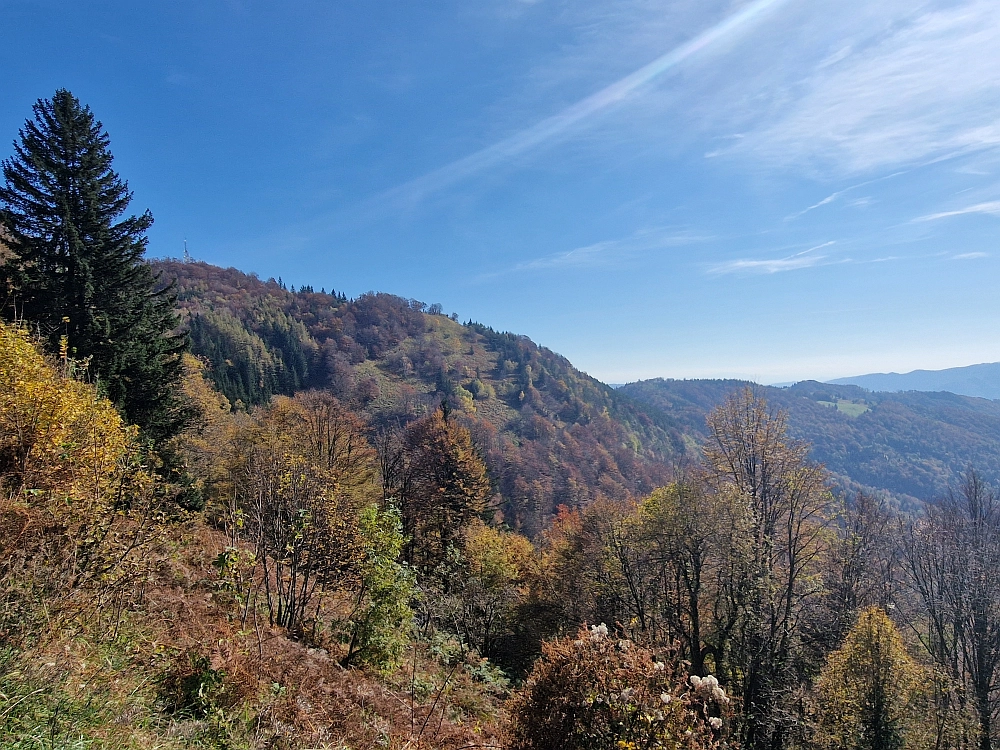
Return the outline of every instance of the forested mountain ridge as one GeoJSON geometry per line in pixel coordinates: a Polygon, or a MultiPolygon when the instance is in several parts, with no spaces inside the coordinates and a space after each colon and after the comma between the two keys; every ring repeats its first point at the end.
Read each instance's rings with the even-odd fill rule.
{"type": "MultiPolygon", "coordinates": [[[[155,261],[155,269],[176,285],[177,302],[190,332],[193,351],[207,363],[212,380],[231,401],[251,405],[266,403],[271,396],[315,388],[328,390],[366,415],[375,428],[405,423],[435,408],[444,398],[472,431],[494,478],[506,522],[532,535],[542,530],[558,506],[581,507],[600,495],[613,498],[641,494],[668,480],[671,465],[695,455],[706,434],[705,416],[731,393],[748,384],[738,380],[647,380],[614,389],[575,369],[569,361],[523,336],[498,332],[477,323],[458,324],[435,307],[387,294],[368,293],[350,301],[341,294],[287,289],[279,282],[201,263],[155,261]]],[[[806,381],[787,388],[757,386],[773,407],[788,410],[790,434],[811,444],[811,457],[827,466],[838,490],[889,493],[905,508],[947,493],[971,464],[989,481],[1000,481],[1000,403],[948,393],[870,392],[858,387],[806,381]]]]}
{"type": "Polygon", "coordinates": [[[856,385],[874,391],[945,391],[957,394],[992,399],[1000,399],[1000,363],[993,362],[938,370],[917,370],[906,373],[876,373],[836,379],[829,381],[834,384],[845,384],[856,385]]]}
{"type": "Polygon", "coordinates": [[[569,361],[522,336],[499,332],[472,322],[463,325],[418,301],[372,292],[355,299],[305,288],[293,292],[277,282],[199,262],[154,261],[163,283],[172,282],[194,353],[207,363],[212,381],[231,402],[258,406],[274,395],[324,388],[365,414],[375,428],[403,424],[436,408],[443,398],[475,435],[502,498],[501,506],[506,522],[532,535],[538,532],[559,505],[580,506],[599,496],[615,498],[646,493],[668,479],[668,463],[687,449],[682,436],[665,420],[655,420],[631,399],[574,368],[569,361]]]}
{"type": "MultiPolygon", "coordinates": [[[[811,457],[825,465],[840,488],[849,491],[888,492],[905,506],[939,497],[960,484],[962,474],[972,465],[990,482],[1000,481],[1000,402],[942,392],[871,392],[855,386],[804,381],[787,388],[755,386],[773,407],[787,410],[790,435],[811,444],[811,457]]],[[[705,416],[729,394],[748,383],[736,380],[674,380],[654,379],[625,385],[619,391],[647,405],[658,422],[672,425],[699,443],[706,438],[705,416]]]]}

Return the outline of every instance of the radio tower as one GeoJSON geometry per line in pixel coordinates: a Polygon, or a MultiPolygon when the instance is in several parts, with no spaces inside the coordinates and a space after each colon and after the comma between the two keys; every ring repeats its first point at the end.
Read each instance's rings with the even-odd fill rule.
{"type": "Polygon", "coordinates": [[[188,250],[187,241],[185,237],[184,242],[184,252],[183,259],[186,264],[192,262],[192,258],[188,250]]]}

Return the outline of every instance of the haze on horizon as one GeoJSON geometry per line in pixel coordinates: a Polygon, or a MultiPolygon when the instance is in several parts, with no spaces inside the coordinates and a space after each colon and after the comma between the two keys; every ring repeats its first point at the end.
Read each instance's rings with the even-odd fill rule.
{"type": "Polygon", "coordinates": [[[138,5],[112,0],[93,5],[54,0],[0,0],[6,22],[0,34],[5,96],[0,97],[0,157],[6,158],[33,102],[64,86],[90,105],[109,131],[117,168],[135,192],[134,208],[152,210],[151,256],[180,256],[185,238],[194,258],[355,295],[374,289],[442,304],[450,313],[530,336],[607,383],[655,377],[738,377],[775,382],[952,367],[1000,360],[1000,300],[995,290],[1000,198],[1000,6],[990,1],[678,0],[674,3],[531,0],[485,0],[479,3],[296,4],[235,0],[138,5]]]}

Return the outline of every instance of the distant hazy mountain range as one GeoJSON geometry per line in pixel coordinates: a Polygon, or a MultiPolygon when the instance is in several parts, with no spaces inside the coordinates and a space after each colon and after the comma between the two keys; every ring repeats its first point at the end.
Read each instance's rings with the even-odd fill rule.
{"type": "Polygon", "coordinates": [[[992,399],[1000,399],[1000,362],[936,370],[916,370],[905,374],[891,373],[879,373],[843,378],[827,381],[833,384],[856,385],[871,391],[890,392],[913,391],[945,391],[961,395],[992,399]]]}

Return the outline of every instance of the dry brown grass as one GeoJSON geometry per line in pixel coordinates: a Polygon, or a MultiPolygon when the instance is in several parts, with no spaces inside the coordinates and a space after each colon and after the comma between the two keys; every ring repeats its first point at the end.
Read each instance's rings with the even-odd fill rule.
{"type": "Polygon", "coordinates": [[[226,538],[198,520],[176,530],[176,550],[160,559],[156,579],[147,589],[145,610],[153,637],[148,668],[162,674],[190,669],[193,657],[199,657],[224,678],[220,709],[249,717],[253,746],[281,748],[384,748],[408,750],[496,747],[500,698],[470,678],[461,664],[449,666],[436,662],[423,646],[416,645],[403,669],[388,679],[339,665],[336,645],[328,644],[329,650],[290,639],[284,631],[267,625],[266,613],[251,610],[244,623],[241,609],[228,591],[220,591],[213,561],[225,548],[226,538]]]}
{"type": "MultiPolygon", "coordinates": [[[[235,593],[224,586],[213,563],[226,548],[227,538],[198,518],[168,526],[142,560],[150,576],[122,608],[102,606],[93,598],[81,597],[70,618],[46,619],[44,601],[31,606],[38,624],[24,643],[0,656],[0,719],[18,718],[17,728],[0,728],[0,745],[10,739],[14,747],[30,747],[34,731],[87,740],[79,747],[158,748],[165,750],[189,746],[259,749],[331,748],[413,750],[496,747],[503,692],[475,678],[476,657],[453,651],[446,657],[425,641],[414,643],[398,673],[385,677],[339,665],[344,649],[333,641],[321,648],[293,639],[282,629],[269,626],[265,607],[244,609],[235,593]]],[[[0,514],[4,540],[19,549],[32,540],[30,520],[18,509],[0,514]]]]}

